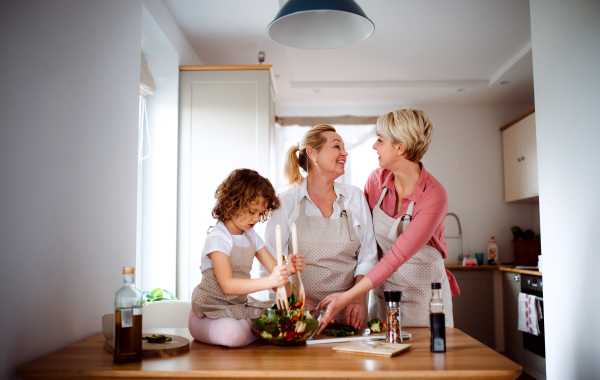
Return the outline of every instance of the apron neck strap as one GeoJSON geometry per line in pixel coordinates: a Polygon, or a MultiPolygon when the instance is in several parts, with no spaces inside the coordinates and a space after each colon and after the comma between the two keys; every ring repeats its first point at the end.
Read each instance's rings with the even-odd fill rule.
{"type": "Polygon", "coordinates": [[[254,251],[256,252],[255,244],[254,243],[247,233],[244,230],[243,233],[245,235],[254,251]]]}
{"type": "Polygon", "coordinates": [[[386,187],[384,187],[380,197],[376,206],[376,207],[380,207],[381,204],[387,192],[388,188],[386,187]]]}

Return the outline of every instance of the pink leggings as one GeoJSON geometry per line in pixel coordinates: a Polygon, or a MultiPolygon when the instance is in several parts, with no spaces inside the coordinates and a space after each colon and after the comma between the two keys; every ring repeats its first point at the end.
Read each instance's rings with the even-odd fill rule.
{"type": "Polygon", "coordinates": [[[249,323],[244,319],[239,320],[231,318],[223,318],[215,319],[207,317],[198,317],[192,309],[189,316],[188,325],[190,333],[195,340],[212,345],[220,345],[228,347],[243,347],[255,341],[258,337],[251,329],[249,323]]]}

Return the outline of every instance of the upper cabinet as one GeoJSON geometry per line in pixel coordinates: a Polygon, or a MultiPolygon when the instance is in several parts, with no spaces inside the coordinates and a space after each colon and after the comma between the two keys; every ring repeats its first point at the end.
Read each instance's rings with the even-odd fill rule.
{"type": "Polygon", "coordinates": [[[537,157],[535,115],[534,108],[523,115],[501,128],[503,136],[504,172],[505,196],[505,202],[526,201],[538,202],[539,197],[537,157]]]}

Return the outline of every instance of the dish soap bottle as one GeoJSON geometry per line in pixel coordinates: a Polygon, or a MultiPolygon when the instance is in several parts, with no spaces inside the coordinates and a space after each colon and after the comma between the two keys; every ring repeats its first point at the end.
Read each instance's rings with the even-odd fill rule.
{"type": "Polygon", "coordinates": [[[432,283],[431,287],[432,289],[432,298],[430,302],[430,352],[445,352],[446,350],[445,312],[444,307],[441,297],[441,283],[432,283]]]}
{"type": "Polygon", "coordinates": [[[498,258],[498,248],[495,242],[495,240],[494,236],[492,236],[488,245],[488,251],[487,249],[488,255],[488,265],[496,265],[496,261],[498,258]]]}
{"type": "Polygon", "coordinates": [[[141,361],[142,357],[142,294],[134,285],[134,273],[135,269],[132,267],[123,267],[123,286],[116,292],[114,301],[115,307],[114,361],[116,363],[120,363],[141,361]]]}

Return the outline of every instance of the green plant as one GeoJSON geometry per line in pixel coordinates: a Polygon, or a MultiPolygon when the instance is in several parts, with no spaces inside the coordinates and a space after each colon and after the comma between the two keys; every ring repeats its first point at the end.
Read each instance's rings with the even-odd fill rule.
{"type": "Polygon", "coordinates": [[[170,292],[164,289],[158,288],[153,289],[155,290],[149,291],[142,290],[143,306],[146,306],[148,303],[153,302],[168,300],[177,300],[177,297],[170,292]]]}

